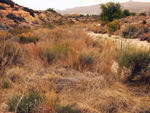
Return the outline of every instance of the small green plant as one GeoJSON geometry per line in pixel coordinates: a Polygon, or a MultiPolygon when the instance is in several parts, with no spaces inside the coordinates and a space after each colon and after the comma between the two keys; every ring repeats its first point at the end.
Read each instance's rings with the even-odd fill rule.
{"type": "Polygon", "coordinates": [[[48,28],[53,29],[54,27],[54,25],[50,24],[49,23],[48,28]]]}
{"type": "MultiPolygon", "coordinates": [[[[21,101],[17,109],[17,113],[30,113],[34,108],[34,107],[39,105],[39,104],[42,100],[42,98],[39,93],[35,93],[29,92],[29,95],[25,95],[21,101]]],[[[9,100],[8,104],[9,108],[9,111],[15,111],[16,106],[20,98],[20,96],[14,96],[13,98],[9,100]]]]}
{"type": "Polygon", "coordinates": [[[59,25],[63,25],[64,23],[62,18],[61,18],[57,20],[57,22],[59,25]]]}
{"type": "Polygon", "coordinates": [[[63,59],[67,57],[69,53],[72,53],[73,51],[73,50],[68,44],[64,44],[58,43],[53,46],[53,47],[46,51],[47,62],[48,61],[49,63],[53,63],[51,62],[55,59],[62,59],[63,57],[63,59]]]}
{"type": "MultiPolygon", "coordinates": [[[[130,69],[131,69],[130,72],[131,70],[131,74],[129,78],[131,80],[137,75],[142,75],[143,71],[146,72],[147,70],[147,66],[149,65],[150,61],[150,54],[148,50],[146,50],[130,46],[123,48],[121,53],[116,56],[116,59],[121,68],[127,67],[125,68],[130,69]]],[[[143,76],[144,78],[144,75],[143,76]]]]}
{"type": "Polygon", "coordinates": [[[19,41],[21,43],[26,44],[24,43],[29,43],[33,42],[35,45],[37,41],[38,43],[39,38],[36,36],[30,37],[20,36],[19,41]]]}
{"type": "Polygon", "coordinates": [[[8,82],[4,81],[6,82],[4,82],[2,87],[4,88],[2,89],[6,89],[10,87],[9,86],[8,82]]]}
{"type": "Polygon", "coordinates": [[[137,30],[136,26],[132,25],[129,25],[127,28],[122,31],[122,36],[125,38],[133,38],[135,33],[137,30]]]}
{"type": "Polygon", "coordinates": [[[120,22],[117,20],[112,22],[107,24],[109,32],[111,33],[117,31],[119,28],[120,30],[120,22]]]}
{"type": "Polygon", "coordinates": [[[94,61],[92,56],[88,55],[80,54],[79,59],[80,62],[87,65],[94,63],[92,62],[94,61]]]}

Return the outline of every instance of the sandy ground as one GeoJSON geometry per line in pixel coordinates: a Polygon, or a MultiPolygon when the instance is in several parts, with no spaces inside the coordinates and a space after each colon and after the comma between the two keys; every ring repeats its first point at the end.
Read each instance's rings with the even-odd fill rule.
{"type": "Polygon", "coordinates": [[[123,46],[131,45],[139,47],[144,47],[145,49],[149,49],[150,47],[150,43],[149,43],[146,41],[141,41],[138,39],[127,39],[123,38],[120,36],[115,35],[101,34],[97,34],[92,32],[88,32],[86,33],[95,39],[93,40],[101,39],[105,39],[110,40],[116,43],[118,43],[118,46],[122,47],[120,46],[124,47],[123,46]]]}

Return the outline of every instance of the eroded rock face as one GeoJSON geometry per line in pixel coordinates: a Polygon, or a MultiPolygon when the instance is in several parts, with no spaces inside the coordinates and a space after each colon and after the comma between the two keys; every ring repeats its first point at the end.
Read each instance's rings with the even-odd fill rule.
{"type": "Polygon", "coordinates": [[[8,26],[11,28],[15,26],[16,26],[20,28],[25,28],[27,26],[28,28],[31,27],[42,25],[44,23],[49,23],[55,21],[56,21],[61,18],[62,18],[62,16],[56,13],[45,11],[37,11],[30,9],[29,8],[20,6],[14,3],[10,0],[4,0],[0,1],[0,21],[1,25],[3,23],[7,23],[7,27],[8,26]]]}

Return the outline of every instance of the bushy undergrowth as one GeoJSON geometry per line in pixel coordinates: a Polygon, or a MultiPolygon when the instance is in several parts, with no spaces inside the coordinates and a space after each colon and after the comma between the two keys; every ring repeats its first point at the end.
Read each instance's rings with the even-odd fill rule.
{"type": "Polygon", "coordinates": [[[109,32],[111,33],[117,31],[119,28],[120,30],[120,22],[117,20],[112,22],[107,24],[109,32]]]}
{"type": "Polygon", "coordinates": [[[119,64],[121,68],[125,68],[130,69],[131,73],[128,79],[131,80],[136,76],[139,75],[142,77],[140,78],[146,78],[147,74],[146,76],[148,69],[149,71],[148,66],[150,62],[150,54],[148,50],[145,50],[138,48],[130,46],[126,47],[122,50],[122,52],[116,56],[116,59],[119,64]]]}
{"type": "Polygon", "coordinates": [[[134,35],[137,30],[136,26],[132,25],[129,25],[127,28],[122,31],[122,36],[125,38],[133,38],[134,35]]]}
{"type": "Polygon", "coordinates": [[[39,38],[40,37],[36,36],[30,32],[26,33],[23,33],[21,34],[19,39],[20,43],[26,44],[24,43],[29,43],[33,42],[35,45],[36,43],[39,39],[39,38]]]}
{"type": "Polygon", "coordinates": [[[146,16],[148,15],[144,12],[140,13],[140,16],[146,16]]]}
{"type": "Polygon", "coordinates": [[[48,63],[53,63],[51,62],[55,59],[65,59],[68,55],[68,54],[73,52],[73,49],[71,47],[70,48],[68,44],[64,44],[58,43],[56,44],[51,48],[47,50],[45,54],[46,54],[47,59],[48,63]]]}
{"type": "MultiPolygon", "coordinates": [[[[34,93],[30,92],[29,95],[25,95],[21,101],[17,109],[17,113],[29,113],[35,108],[33,107],[40,105],[38,104],[42,101],[42,97],[38,94],[40,93],[34,93]]],[[[15,111],[16,106],[21,96],[14,96],[13,98],[9,100],[8,104],[10,112],[11,111],[15,111]]]]}

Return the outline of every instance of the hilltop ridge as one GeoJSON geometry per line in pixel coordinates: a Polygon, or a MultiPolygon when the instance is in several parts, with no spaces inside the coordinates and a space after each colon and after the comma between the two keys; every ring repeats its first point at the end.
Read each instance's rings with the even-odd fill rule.
{"type": "Polygon", "coordinates": [[[36,11],[26,7],[21,6],[17,4],[11,0],[1,0],[0,3],[0,29],[7,29],[8,27],[12,28],[10,27],[14,27],[16,26],[22,28],[26,28],[36,26],[38,26],[44,23],[50,23],[59,19],[60,18],[62,18],[62,16],[56,13],[49,11],[36,11]]]}
{"type": "MultiPolygon", "coordinates": [[[[64,10],[58,10],[56,11],[62,14],[82,14],[86,15],[87,14],[94,15],[98,15],[102,12],[101,11],[99,4],[95,4],[97,5],[85,6],[77,7],[73,8],[69,8],[64,10]]],[[[130,1],[122,3],[121,4],[122,8],[124,9],[128,9],[131,11],[129,12],[134,12],[138,13],[143,12],[149,12],[150,10],[150,2],[137,2],[130,0],[130,1]]]]}

